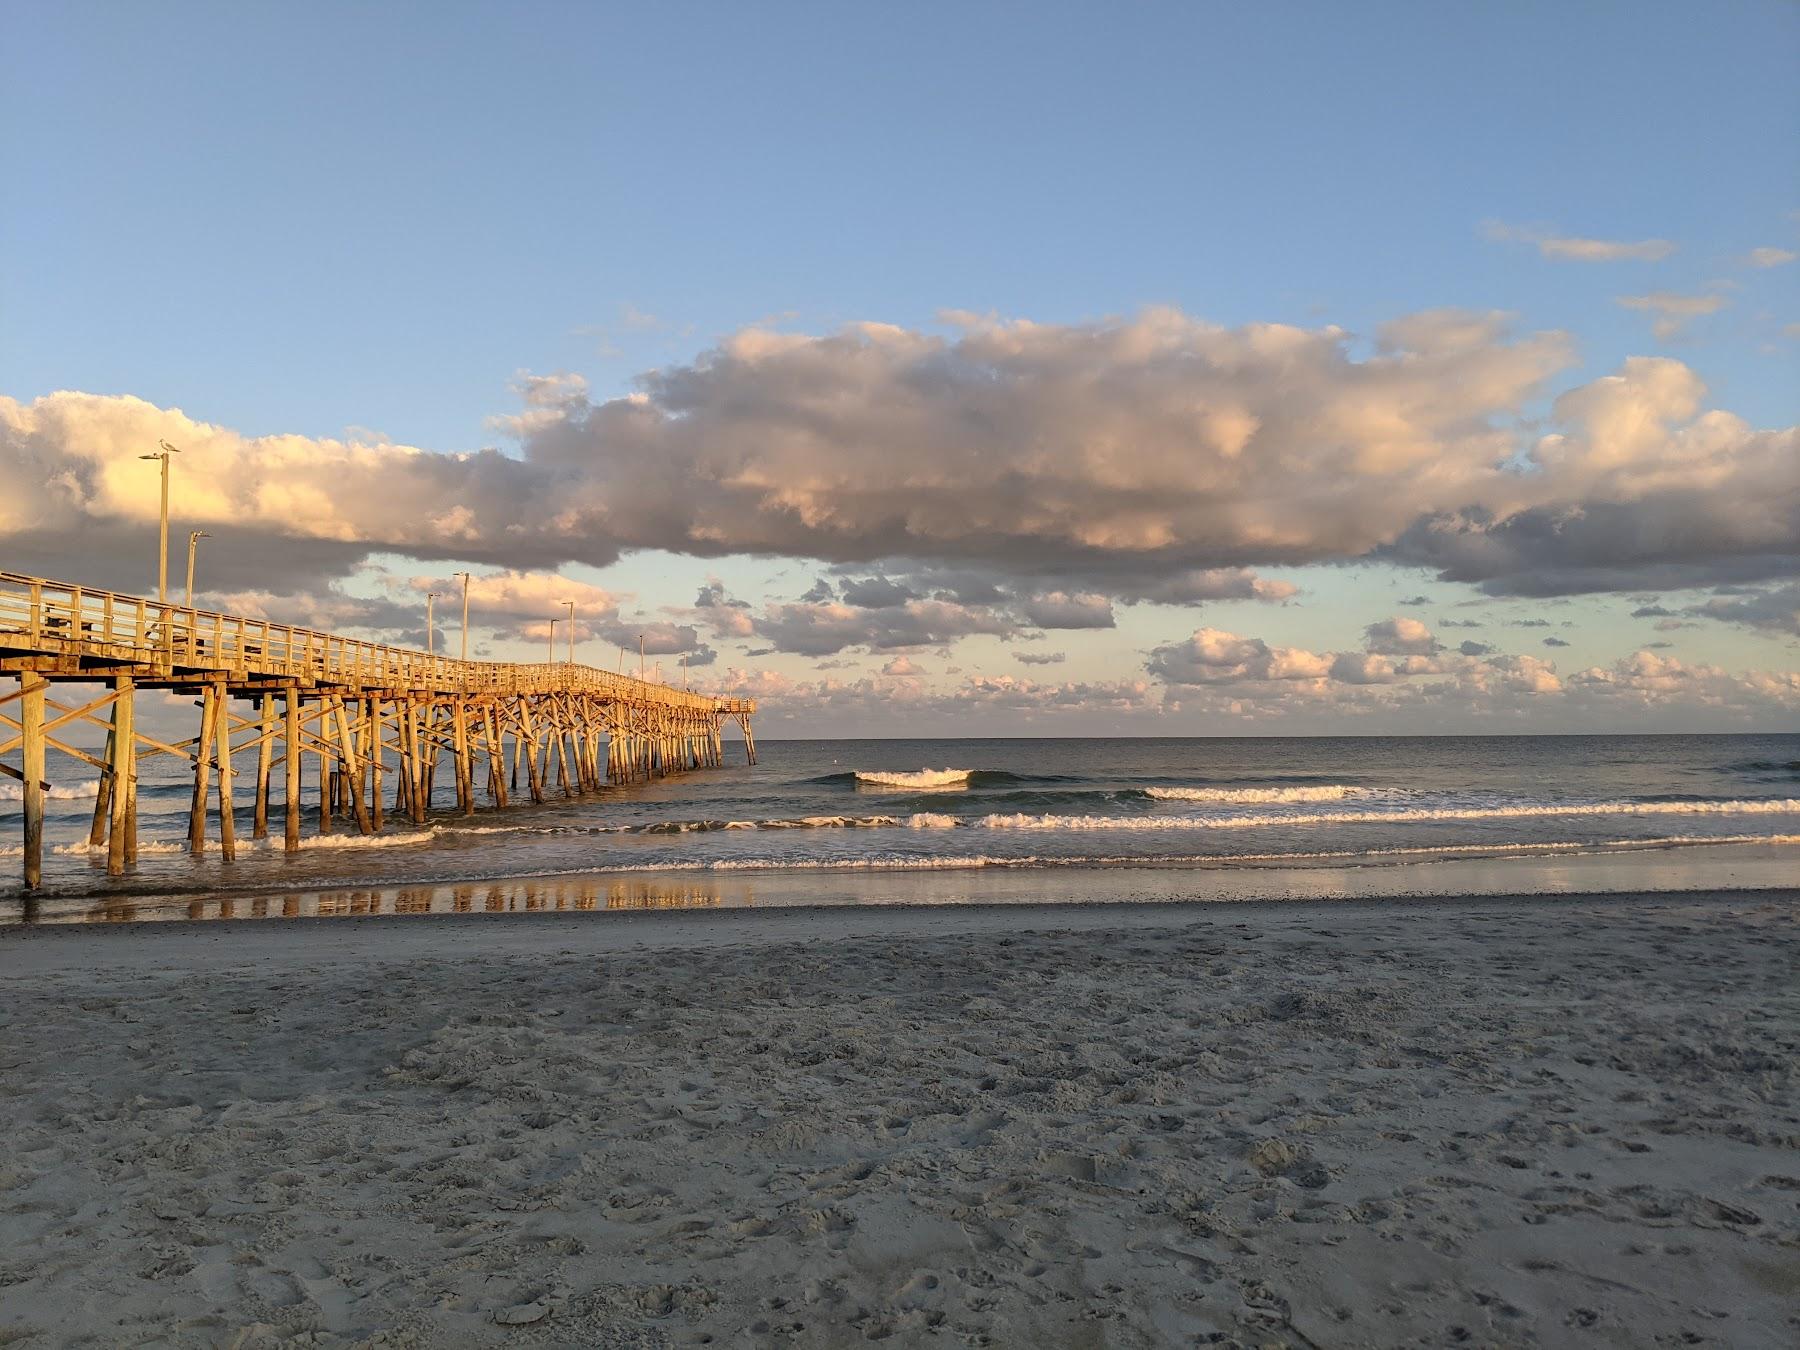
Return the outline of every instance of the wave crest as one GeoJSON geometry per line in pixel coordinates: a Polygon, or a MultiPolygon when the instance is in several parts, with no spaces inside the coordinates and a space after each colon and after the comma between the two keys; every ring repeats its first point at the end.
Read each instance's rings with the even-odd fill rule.
{"type": "Polygon", "coordinates": [[[1416,808],[1387,811],[1353,811],[1229,817],[1145,817],[991,814],[980,819],[979,825],[989,829],[1093,831],[1098,830],[1166,831],[1180,829],[1227,829],[1304,824],[1368,824],[1624,815],[1719,815],[1800,813],[1800,799],[1772,798],[1705,802],[1695,801],[1605,802],[1582,804],[1545,804],[1474,808],[1416,808]]]}
{"type": "Polygon", "coordinates": [[[975,770],[965,769],[945,768],[941,769],[922,769],[915,771],[856,771],[855,778],[858,783],[907,789],[964,787],[975,770]]]}
{"type": "Polygon", "coordinates": [[[1366,794],[1367,790],[1347,785],[1320,785],[1318,786],[1261,788],[1179,787],[1150,787],[1144,790],[1147,797],[1157,800],[1257,804],[1298,803],[1335,801],[1366,794]]]}
{"type": "MultiPolygon", "coordinates": [[[[87,780],[76,784],[53,785],[43,794],[47,800],[68,800],[91,799],[97,795],[98,780],[87,780]]],[[[23,802],[23,784],[8,781],[0,783],[0,802],[23,802]]]]}

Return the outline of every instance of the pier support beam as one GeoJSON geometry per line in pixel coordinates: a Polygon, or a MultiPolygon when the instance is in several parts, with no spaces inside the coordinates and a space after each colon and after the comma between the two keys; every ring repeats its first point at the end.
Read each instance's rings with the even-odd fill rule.
{"type": "Polygon", "coordinates": [[[121,676],[116,679],[112,716],[113,733],[109,738],[108,771],[101,780],[111,782],[107,860],[108,875],[121,876],[128,866],[135,864],[137,856],[136,823],[136,766],[134,712],[134,686],[131,677],[121,676]]]}
{"type": "Polygon", "coordinates": [[[274,713],[272,697],[265,694],[259,701],[260,707],[258,753],[258,760],[254,795],[253,838],[260,840],[268,836],[268,823],[269,789],[273,758],[274,724],[274,713]]]}
{"type": "Polygon", "coordinates": [[[302,780],[300,694],[296,688],[289,687],[284,693],[284,845],[287,853],[297,852],[300,845],[301,819],[301,790],[302,780]]]}
{"type": "Polygon", "coordinates": [[[44,814],[45,754],[44,712],[47,681],[39,673],[21,672],[22,785],[24,873],[24,885],[28,890],[41,887],[44,814]]]}
{"type": "Polygon", "coordinates": [[[235,861],[235,827],[233,793],[234,775],[231,754],[231,722],[226,702],[226,690],[223,683],[213,687],[213,699],[216,709],[214,719],[218,761],[218,806],[220,825],[221,856],[226,862],[235,861]]]}
{"type": "Polygon", "coordinates": [[[221,716],[215,686],[208,683],[202,690],[200,735],[195,745],[194,782],[190,808],[189,833],[190,852],[197,857],[205,852],[205,814],[209,787],[213,742],[216,736],[216,721],[221,716]]]}

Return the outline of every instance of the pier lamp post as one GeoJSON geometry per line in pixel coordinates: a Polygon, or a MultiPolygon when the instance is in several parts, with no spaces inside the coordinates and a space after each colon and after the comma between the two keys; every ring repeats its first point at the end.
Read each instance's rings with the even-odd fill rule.
{"type": "Polygon", "coordinates": [[[452,574],[462,579],[462,616],[461,639],[461,659],[466,662],[468,658],[468,628],[470,573],[465,571],[452,574]]]}
{"type": "Polygon", "coordinates": [[[434,602],[440,593],[430,592],[427,596],[427,645],[428,655],[434,654],[434,602]]]}
{"type": "Polygon", "coordinates": [[[640,681],[644,678],[644,647],[645,639],[644,635],[640,633],[639,638],[640,669],[639,676],[640,681]]]}
{"type": "Polygon", "coordinates": [[[568,662],[572,666],[574,662],[575,628],[574,610],[576,601],[572,600],[566,600],[561,603],[568,608],[568,662]]]}
{"type": "Polygon", "coordinates": [[[211,537],[207,531],[190,531],[188,546],[186,582],[186,607],[191,610],[193,606],[194,590],[195,564],[198,539],[211,537]]]}
{"type": "Polygon", "coordinates": [[[169,505],[170,456],[180,451],[165,441],[159,440],[160,452],[139,455],[140,460],[161,461],[161,493],[159,543],[158,588],[158,603],[166,605],[169,505]]]}
{"type": "Polygon", "coordinates": [[[555,648],[554,631],[557,624],[562,621],[559,617],[550,618],[548,657],[550,664],[555,664],[555,648]]]}

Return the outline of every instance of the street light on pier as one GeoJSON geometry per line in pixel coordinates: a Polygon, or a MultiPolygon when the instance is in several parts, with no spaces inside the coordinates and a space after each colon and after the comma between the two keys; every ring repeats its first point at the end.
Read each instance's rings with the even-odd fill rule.
{"type": "Polygon", "coordinates": [[[165,441],[159,440],[160,452],[140,455],[139,459],[161,461],[161,489],[158,578],[158,603],[166,605],[169,505],[170,456],[180,451],[165,441]]]}
{"type": "Polygon", "coordinates": [[[548,659],[550,664],[554,666],[555,658],[555,647],[554,632],[556,624],[562,621],[554,617],[549,620],[549,636],[548,659]]]}
{"type": "Polygon", "coordinates": [[[574,608],[576,602],[572,600],[566,600],[561,603],[568,608],[568,663],[572,666],[574,662],[575,628],[574,608]]]}
{"type": "Polygon", "coordinates": [[[465,571],[452,574],[462,579],[462,616],[461,639],[461,659],[466,662],[468,658],[468,629],[470,573],[465,571]]]}
{"type": "Polygon", "coordinates": [[[427,594],[427,647],[428,655],[434,654],[434,602],[440,593],[431,592],[427,594]]]}
{"type": "Polygon", "coordinates": [[[198,539],[211,537],[208,532],[196,530],[190,532],[188,547],[186,583],[186,607],[192,610],[194,595],[195,563],[198,539]]]}

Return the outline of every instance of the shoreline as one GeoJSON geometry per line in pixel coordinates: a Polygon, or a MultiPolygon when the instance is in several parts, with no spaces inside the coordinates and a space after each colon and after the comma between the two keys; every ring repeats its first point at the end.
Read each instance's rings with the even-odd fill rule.
{"type": "Polygon", "coordinates": [[[392,878],[146,891],[57,892],[0,899],[0,934],[21,928],[115,926],[204,921],[595,911],[778,909],[812,906],[1038,904],[1089,905],[1283,902],[1524,895],[1674,894],[1785,888],[1791,884],[1795,852],[1791,844],[1731,842],[1622,849],[1596,848],[1505,856],[1465,855],[1351,863],[1334,859],[1295,866],[1255,863],[1214,865],[1157,861],[1109,864],[951,866],[591,869],[458,879],[397,880],[392,878]]]}

